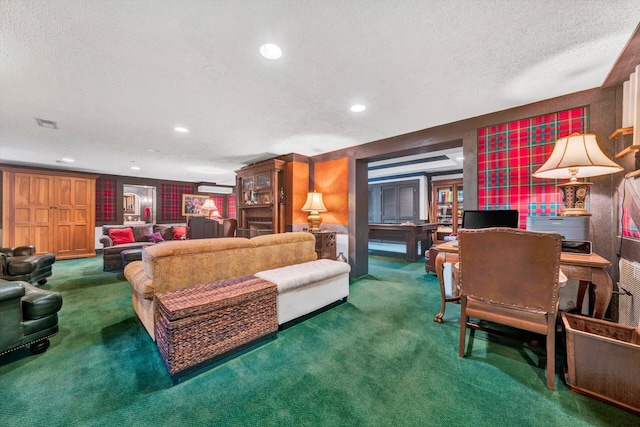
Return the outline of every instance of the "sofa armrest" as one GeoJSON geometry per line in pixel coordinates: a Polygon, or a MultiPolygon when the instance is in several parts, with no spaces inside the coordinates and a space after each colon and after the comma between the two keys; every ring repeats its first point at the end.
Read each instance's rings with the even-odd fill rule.
{"type": "Polygon", "coordinates": [[[13,256],[26,256],[33,255],[36,253],[35,246],[19,246],[13,249],[13,256]]]}
{"type": "Polygon", "coordinates": [[[104,235],[99,238],[99,242],[103,244],[103,247],[109,247],[113,246],[113,242],[111,238],[109,237],[110,236],[104,235]]]}
{"type": "Polygon", "coordinates": [[[0,283],[0,301],[5,301],[13,299],[19,299],[25,295],[25,289],[20,282],[15,281],[9,282],[0,283]]]}
{"type": "Polygon", "coordinates": [[[149,278],[144,270],[143,263],[140,261],[133,261],[126,265],[124,269],[124,276],[130,283],[132,288],[132,292],[134,292],[146,299],[153,300],[155,296],[154,284],[152,280],[149,278]]]}

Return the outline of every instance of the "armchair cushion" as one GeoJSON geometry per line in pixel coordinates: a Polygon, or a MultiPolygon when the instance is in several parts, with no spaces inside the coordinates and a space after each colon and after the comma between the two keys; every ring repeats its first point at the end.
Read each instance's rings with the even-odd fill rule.
{"type": "Polygon", "coordinates": [[[112,240],[114,245],[124,244],[129,243],[133,243],[136,241],[134,237],[133,230],[127,226],[127,228],[117,229],[109,229],[109,236],[112,240]]]}

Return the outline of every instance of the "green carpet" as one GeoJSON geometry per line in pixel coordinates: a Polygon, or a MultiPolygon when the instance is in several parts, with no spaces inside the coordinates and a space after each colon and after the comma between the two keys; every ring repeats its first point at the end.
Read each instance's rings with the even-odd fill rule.
{"type": "Polygon", "coordinates": [[[33,356],[25,349],[0,357],[0,424],[4,426],[406,426],[638,426],[639,418],[625,411],[568,390],[562,381],[559,357],[555,392],[544,387],[544,349],[476,332],[471,352],[465,359],[457,356],[459,307],[449,303],[443,325],[432,320],[440,305],[436,277],[425,275],[423,263],[408,263],[396,258],[370,256],[370,275],[351,283],[349,301],[280,332],[277,338],[216,366],[193,375],[173,386],[157,349],[137,319],[131,307],[129,285],[120,273],[102,273],[102,258],[60,261],[54,265],[54,275],[43,288],[61,291],[64,302],[60,315],[60,332],[51,341],[51,347],[44,354],[33,356]]]}

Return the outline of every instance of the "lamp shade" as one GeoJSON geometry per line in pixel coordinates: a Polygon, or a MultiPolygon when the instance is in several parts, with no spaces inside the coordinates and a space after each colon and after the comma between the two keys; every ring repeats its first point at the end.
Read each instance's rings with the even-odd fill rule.
{"type": "Polygon", "coordinates": [[[323,202],[322,193],[317,192],[309,192],[307,198],[306,202],[301,210],[307,212],[326,212],[327,210],[323,202]]]}
{"type": "Polygon", "coordinates": [[[204,210],[213,211],[218,209],[213,199],[207,199],[203,205],[203,208],[204,210]]]}
{"type": "Polygon", "coordinates": [[[578,178],[590,177],[616,173],[624,169],[608,158],[600,149],[594,134],[579,134],[575,133],[571,135],[557,140],[549,159],[532,175],[537,178],[560,179],[570,179],[574,181],[578,178]]]}

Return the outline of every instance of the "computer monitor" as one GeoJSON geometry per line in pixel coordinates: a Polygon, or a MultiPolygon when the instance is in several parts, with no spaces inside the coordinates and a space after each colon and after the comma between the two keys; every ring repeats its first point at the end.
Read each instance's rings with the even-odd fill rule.
{"type": "Polygon", "coordinates": [[[517,210],[465,210],[463,213],[461,228],[468,229],[476,229],[494,227],[501,227],[518,228],[518,223],[519,215],[517,210]]]}

